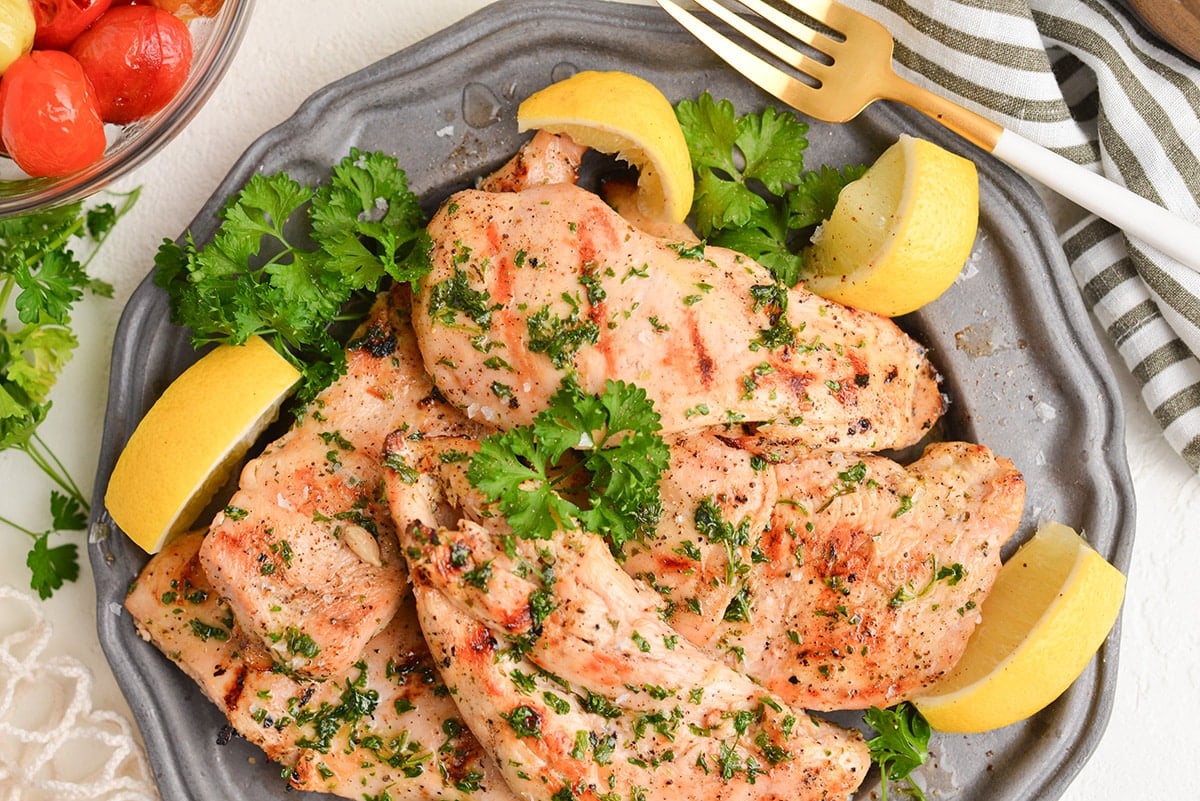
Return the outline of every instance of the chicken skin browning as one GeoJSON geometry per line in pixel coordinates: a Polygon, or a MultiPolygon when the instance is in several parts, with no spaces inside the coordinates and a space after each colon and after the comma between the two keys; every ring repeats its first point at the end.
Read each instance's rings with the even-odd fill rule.
{"type": "Polygon", "coordinates": [[[750,675],[791,704],[805,709],[826,710],[893,706],[934,682],[958,662],[979,619],[979,609],[1001,567],[1001,549],[1021,523],[1025,492],[1024,480],[1011,462],[978,445],[955,442],[930,444],[920,459],[906,467],[876,455],[821,453],[773,464],[710,431],[671,439],[671,462],[661,484],[663,515],[651,538],[626,547],[625,569],[655,587],[666,601],[668,622],[691,641],[750,675]]]}
{"type": "Polygon", "coordinates": [[[865,451],[906,446],[920,440],[944,410],[936,376],[922,348],[888,319],[826,302],[801,288],[781,290],[766,270],[748,258],[722,248],[676,243],[645,234],[622,218],[594,194],[571,184],[549,184],[507,193],[470,190],[455,194],[431,220],[433,270],[414,297],[413,323],[425,362],[439,390],[471,417],[504,427],[529,423],[568,373],[588,392],[600,392],[606,379],[623,380],[646,388],[668,432],[732,422],[758,424],[763,433],[822,449],[865,451]]]}
{"type": "MultiPolygon", "coordinates": [[[[807,800],[848,798],[864,779],[870,760],[861,735],[810,718],[737,671],[709,657],[682,638],[660,618],[658,595],[622,571],[601,539],[578,532],[559,532],[548,540],[522,541],[497,516],[483,524],[464,519],[453,529],[438,525],[439,499],[423,497],[403,475],[391,471],[384,479],[410,568],[422,631],[467,724],[492,756],[516,795],[530,800],[636,798],[807,800]]],[[[388,439],[405,464],[421,460],[402,439],[388,439]]]]}
{"type": "Polygon", "coordinates": [[[204,533],[194,532],[175,539],[149,562],[125,602],[141,635],[165,653],[196,682],[240,734],[288,769],[287,780],[294,789],[330,793],[353,799],[387,796],[395,800],[480,799],[511,801],[514,797],[445,692],[418,626],[410,596],[382,632],[370,639],[349,670],[326,681],[306,680],[277,671],[270,655],[240,629],[227,605],[208,582],[197,557],[204,533]]]}
{"type": "Polygon", "coordinates": [[[199,554],[202,566],[219,594],[227,600],[241,626],[288,671],[315,678],[345,675],[370,639],[386,627],[407,594],[407,575],[381,492],[381,448],[387,433],[402,427],[412,433],[466,433],[477,429],[433,393],[408,321],[408,289],[398,286],[377,300],[369,316],[349,343],[347,372],[309,404],[301,420],[242,469],[239,487],[223,512],[216,516],[199,554]]]}

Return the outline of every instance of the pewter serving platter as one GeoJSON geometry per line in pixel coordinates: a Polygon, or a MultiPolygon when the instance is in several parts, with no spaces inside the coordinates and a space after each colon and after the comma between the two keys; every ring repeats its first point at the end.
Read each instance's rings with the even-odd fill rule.
{"type": "MultiPolygon", "coordinates": [[[[1119,396],[1039,196],[1007,168],[914,114],[877,104],[853,122],[838,127],[811,122],[805,165],[869,163],[903,132],[931,139],[975,159],[981,170],[981,228],[974,253],[961,279],[938,301],[899,322],[930,348],[952,404],[943,426],[943,436],[980,442],[1013,459],[1028,481],[1027,513],[1008,553],[1044,520],[1057,519],[1083,530],[1099,551],[1124,570],[1133,541],[1133,495],[1125,457],[1119,396]]],[[[674,101],[704,92],[732,100],[740,113],[763,107],[769,100],[713,57],[656,8],[580,0],[506,0],[316,93],[285,123],[266,134],[247,151],[192,223],[191,230],[201,243],[212,235],[216,210],[256,171],[286,170],[300,180],[317,181],[353,147],[396,155],[428,209],[510,156],[526,137],[516,132],[515,107],[526,95],[578,69],[624,69],[650,79],[674,101]]],[[[228,738],[223,717],[184,674],[137,634],[120,604],[147,557],[121,533],[103,510],[103,495],[115,459],[134,426],[168,383],[196,358],[185,331],[170,325],[166,296],[147,278],[130,299],[116,334],[109,401],[95,487],[89,549],[97,589],[99,637],[142,731],[162,797],[171,801],[226,801],[325,797],[287,791],[279,769],[240,737],[228,738]]],[[[1118,635],[1115,631],[1084,674],[1063,697],[1033,719],[986,735],[933,736],[933,761],[920,775],[937,797],[976,801],[1056,799],[1094,749],[1108,719],[1116,675],[1118,635]]],[[[874,771],[857,797],[866,800],[879,790],[874,771]]]]}

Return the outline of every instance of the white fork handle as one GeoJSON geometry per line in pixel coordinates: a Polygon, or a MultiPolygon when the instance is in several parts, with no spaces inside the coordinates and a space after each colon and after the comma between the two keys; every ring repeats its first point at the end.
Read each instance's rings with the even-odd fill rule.
{"type": "Polygon", "coordinates": [[[1130,237],[1141,241],[1193,270],[1200,272],[1200,227],[1109,180],[1005,128],[992,151],[999,159],[1070,200],[1119,227],[1130,237]]]}

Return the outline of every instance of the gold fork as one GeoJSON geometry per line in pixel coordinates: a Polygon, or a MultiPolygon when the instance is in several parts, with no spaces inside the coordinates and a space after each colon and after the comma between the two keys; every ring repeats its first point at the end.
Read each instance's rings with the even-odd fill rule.
{"type": "Polygon", "coordinates": [[[914,108],[1052,190],[1121,228],[1129,235],[1194,270],[1200,271],[1200,227],[1135,193],[975,113],[897,75],[892,66],[893,39],[885,27],[869,17],[832,0],[783,0],[809,19],[802,20],[758,0],[729,0],[744,9],[738,14],[717,0],[694,0],[700,6],[799,74],[800,78],[735,42],[673,0],[657,0],[660,6],[706,46],[759,87],[810,117],[832,123],[848,122],[874,100],[893,100],[914,108]],[[804,53],[771,33],[771,25],[814,51],[804,53]]]}

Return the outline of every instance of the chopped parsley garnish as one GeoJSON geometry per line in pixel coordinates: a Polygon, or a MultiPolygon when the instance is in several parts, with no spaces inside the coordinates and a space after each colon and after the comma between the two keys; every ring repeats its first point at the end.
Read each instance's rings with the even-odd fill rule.
{"type": "Polygon", "coordinates": [[[725,581],[730,585],[739,577],[749,572],[750,566],[742,556],[742,549],[752,545],[751,562],[761,561],[758,542],[751,542],[751,522],[749,516],[745,517],[736,525],[724,519],[720,508],[711,496],[701,500],[694,513],[694,524],[697,531],[710,543],[724,545],[727,561],[725,581]]]}
{"type": "Polygon", "coordinates": [[[540,737],[542,719],[541,714],[528,705],[522,705],[515,708],[508,714],[501,713],[501,717],[507,720],[510,726],[519,737],[540,737]]]}
{"type": "Polygon", "coordinates": [[[552,313],[548,305],[544,305],[528,317],[527,323],[529,335],[528,347],[531,352],[546,354],[556,368],[561,369],[567,367],[577,352],[586,345],[594,345],[598,342],[600,330],[595,321],[581,318],[578,300],[565,293],[562,298],[572,307],[568,316],[562,317],[552,313]]]}
{"type": "Polygon", "coordinates": [[[477,290],[472,287],[467,272],[460,266],[456,265],[450,278],[435,284],[429,289],[429,313],[432,318],[447,327],[459,326],[458,319],[460,314],[468,318],[480,332],[485,332],[490,329],[492,313],[498,309],[501,305],[490,303],[490,294],[485,290],[477,290]]]}

